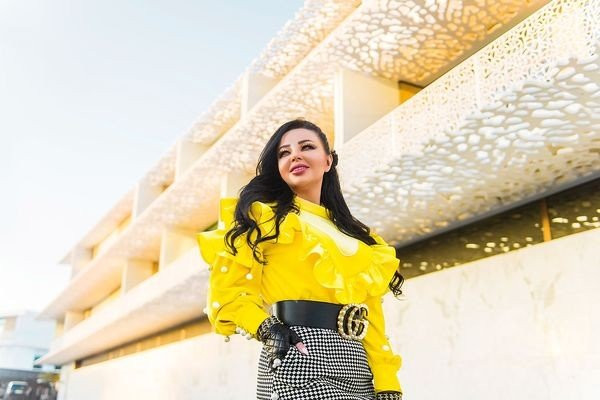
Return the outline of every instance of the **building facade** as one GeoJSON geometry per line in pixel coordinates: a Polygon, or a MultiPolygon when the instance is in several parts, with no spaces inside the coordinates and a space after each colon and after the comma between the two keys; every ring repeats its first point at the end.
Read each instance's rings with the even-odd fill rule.
{"type": "Polygon", "coordinates": [[[55,371],[54,365],[41,365],[37,364],[38,359],[48,352],[50,344],[54,335],[55,321],[44,321],[36,319],[38,313],[31,311],[19,311],[21,312],[7,313],[0,315],[0,369],[30,371],[55,371]]]}
{"type": "Polygon", "coordinates": [[[208,270],[200,258],[194,234],[216,225],[219,197],[232,196],[249,180],[266,139],[284,122],[300,116],[321,125],[340,157],[339,172],[345,197],[354,215],[396,246],[406,280],[403,301],[385,300],[388,337],[404,361],[399,374],[407,399],[457,398],[596,399],[600,393],[600,348],[595,338],[600,335],[600,319],[595,311],[600,302],[600,267],[596,254],[600,244],[600,6],[597,0],[510,1],[370,1],[308,0],[244,72],[164,155],[63,258],[73,268],[70,283],[39,315],[57,321],[56,337],[42,363],[62,365],[59,399],[129,399],[134,396],[149,399],[253,399],[260,344],[235,335],[228,343],[213,333],[205,315],[208,270]]]}
{"type": "Polygon", "coordinates": [[[36,319],[37,313],[29,310],[0,313],[0,398],[4,398],[9,382],[14,381],[27,382],[27,392],[32,400],[37,400],[43,398],[50,400],[56,398],[53,389],[54,383],[60,371],[60,366],[50,365],[39,365],[38,360],[47,353],[54,334],[55,322],[36,319]]]}

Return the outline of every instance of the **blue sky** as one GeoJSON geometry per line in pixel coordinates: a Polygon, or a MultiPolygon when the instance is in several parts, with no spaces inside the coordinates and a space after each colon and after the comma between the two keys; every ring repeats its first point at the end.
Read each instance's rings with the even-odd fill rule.
{"type": "Polygon", "coordinates": [[[303,4],[302,0],[205,1],[133,1],[0,0],[0,180],[3,184],[0,203],[0,311],[26,309],[40,310],[60,292],[69,279],[70,267],[57,264],[74,243],[92,227],[144,174],[175,141],[188,130],[196,118],[234,81],[303,4]]]}

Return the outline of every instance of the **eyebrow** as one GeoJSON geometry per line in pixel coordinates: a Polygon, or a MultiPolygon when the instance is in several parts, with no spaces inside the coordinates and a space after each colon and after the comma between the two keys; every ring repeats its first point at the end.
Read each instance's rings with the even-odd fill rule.
{"type": "MultiPolygon", "coordinates": [[[[300,144],[306,142],[312,142],[312,140],[310,139],[305,139],[298,142],[298,144],[300,144]]],[[[284,147],[288,147],[291,145],[287,144],[285,145],[280,146],[278,150],[279,150],[284,147]]]]}

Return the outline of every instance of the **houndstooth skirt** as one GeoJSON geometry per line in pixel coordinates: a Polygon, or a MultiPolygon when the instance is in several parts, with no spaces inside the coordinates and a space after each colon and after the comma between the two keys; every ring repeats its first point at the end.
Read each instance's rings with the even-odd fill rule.
{"type": "Polygon", "coordinates": [[[336,331],[327,329],[294,325],[289,326],[302,338],[302,342],[306,345],[309,355],[302,354],[295,346],[291,346],[278,368],[270,371],[266,349],[262,348],[259,360],[256,392],[258,400],[375,400],[375,393],[372,381],[373,377],[372,372],[368,364],[365,350],[361,341],[345,339],[336,331]]]}

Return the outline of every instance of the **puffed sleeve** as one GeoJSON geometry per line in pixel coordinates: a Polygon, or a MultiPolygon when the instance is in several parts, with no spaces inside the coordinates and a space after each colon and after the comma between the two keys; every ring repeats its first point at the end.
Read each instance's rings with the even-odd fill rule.
{"type": "MultiPolygon", "coordinates": [[[[233,215],[237,202],[237,198],[223,198],[220,202],[219,226],[216,230],[198,233],[196,237],[202,257],[208,265],[210,271],[206,311],[208,318],[217,333],[223,335],[235,334],[236,326],[240,327],[255,336],[259,325],[270,316],[261,296],[262,265],[254,259],[251,248],[247,245],[245,234],[236,239],[237,254],[233,255],[225,245],[224,237],[227,231],[232,227],[233,215]]],[[[260,215],[254,215],[259,223],[260,215]]]]}
{"type": "Polygon", "coordinates": [[[369,308],[367,319],[369,323],[366,336],[363,339],[363,343],[367,356],[367,360],[373,374],[375,391],[393,390],[402,392],[402,390],[397,374],[402,364],[402,360],[401,356],[394,353],[390,344],[386,336],[385,322],[381,299],[379,295],[368,298],[365,302],[369,308]]]}

